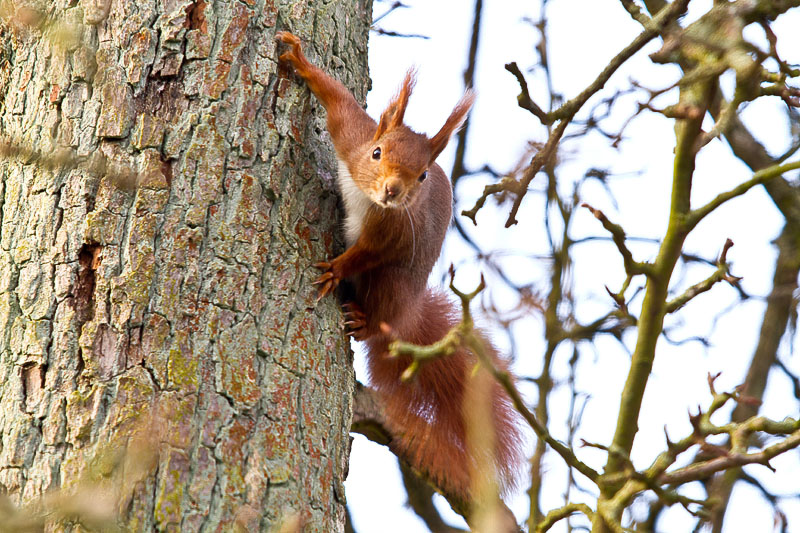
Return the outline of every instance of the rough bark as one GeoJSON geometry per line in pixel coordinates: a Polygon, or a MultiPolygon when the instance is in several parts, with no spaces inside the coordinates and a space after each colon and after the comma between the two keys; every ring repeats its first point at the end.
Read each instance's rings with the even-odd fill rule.
{"type": "MultiPolygon", "coordinates": [[[[263,530],[295,519],[309,531],[341,531],[345,520],[343,480],[346,475],[354,378],[349,350],[333,298],[316,304],[311,263],[335,254],[336,197],[333,191],[334,158],[324,133],[324,113],[302,85],[278,72],[274,32],[286,28],[303,37],[309,55],[345,82],[363,102],[367,88],[366,45],[372,1],[341,2],[272,0],[57,1],[37,20],[5,12],[6,38],[0,56],[0,127],[7,155],[0,162],[0,435],[0,488],[16,505],[36,500],[48,490],[76,488],[93,462],[108,456],[107,447],[123,449],[128,434],[144,426],[152,435],[157,460],[117,503],[120,523],[134,531],[189,531],[230,529],[263,530]],[[136,186],[125,188],[124,176],[135,176],[136,186]],[[53,27],[69,30],[54,37],[53,27]]],[[[112,478],[111,466],[99,475],[112,478]]]]}

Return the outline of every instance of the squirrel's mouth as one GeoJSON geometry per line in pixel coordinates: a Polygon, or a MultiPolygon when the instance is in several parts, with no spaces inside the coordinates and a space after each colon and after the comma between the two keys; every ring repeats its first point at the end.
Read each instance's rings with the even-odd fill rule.
{"type": "Polygon", "coordinates": [[[408,195],[404,194],[400,196],[387,196],[385,195],[381,197],[373,198],[373,202],[380,207],[386,209],[390,209],[401,208],[405,206],[408,195]]]}

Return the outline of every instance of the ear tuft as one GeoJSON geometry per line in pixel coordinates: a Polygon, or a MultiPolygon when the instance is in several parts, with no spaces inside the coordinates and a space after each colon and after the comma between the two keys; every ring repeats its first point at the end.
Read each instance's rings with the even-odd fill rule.
{"type": "Polygon", "coordinates": [[[373,140],[376,140],[388,130],[402,124],[409,98],[416,83],[416,77],[417,71],[416,67],[411,67],[407,72],[403,81],[396,94],[390,101],[380,118],[379,124],[373,140]]]}
{"type": "Polygon", "coordinates": [[[438,133],[432,137],[429,141],[432,153],[430,163],[432,164],[447,145],[452,135],[460,129],[464,124],[476,97],[475,91],[470,88],[466,90],[464,94],[451,113],[438,133]]]}

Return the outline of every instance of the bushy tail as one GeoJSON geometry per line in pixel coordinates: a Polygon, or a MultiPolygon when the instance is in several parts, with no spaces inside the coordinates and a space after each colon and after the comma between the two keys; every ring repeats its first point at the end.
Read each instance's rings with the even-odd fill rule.
{"type": "MultiPolygon", "coordinates": [[[[393,444],[414,467],[422,472],[447,493],[469,501],[471,493],[480,480],[475,478],[495,471],[496,478],[481,481],[497,482],[502,493],[512,489],[522,468],[524,458],[522,446],[521,420],[504,390],[485,370],[474,373],[476,356],[464,348],[452,355],[424,363],[414,378],[407,382],[401,382],[400,376],[410,363],[408,358],[387,358],[390,339],[379,334],[368,339],[370,382],[383,397],[389,429],[398,441],[393,444]],[[468,437],[468,424],[477,425],[478,431],[492,431],[494,452],[483,452],[468,437]],[[488,402],[489,408],[483,409],[474,402],[488,402]]],[[[441,293],[427,290],[415,316],[400,324],[391,324],[393,335],[401,340],[422,345],[431,344],[441,339],[458,321],[456,307],[441,293]]],[[[505,366],[490,343],[485,341],[485,349],[499,368],[505,366]]]]}

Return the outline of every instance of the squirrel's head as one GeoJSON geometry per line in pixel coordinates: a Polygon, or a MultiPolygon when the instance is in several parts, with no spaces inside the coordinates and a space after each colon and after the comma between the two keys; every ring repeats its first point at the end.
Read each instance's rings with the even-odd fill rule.
{"type": "Polygon", "coordinates": [[[415,70],[410,68],[398,91],[381,115],[379,123],[371,144],[365,146],[365,151],[359,163],[359,185],[374,203],[385,208],[406,206],[413,201],[426,179],[428,169],[447,145],[451,136],[462,126],[475,99],[474,91],[468,90],[457,104],[439,131],[431,138],[413,131],[402,122],[411,92],[415,84],[415,70]]]}

